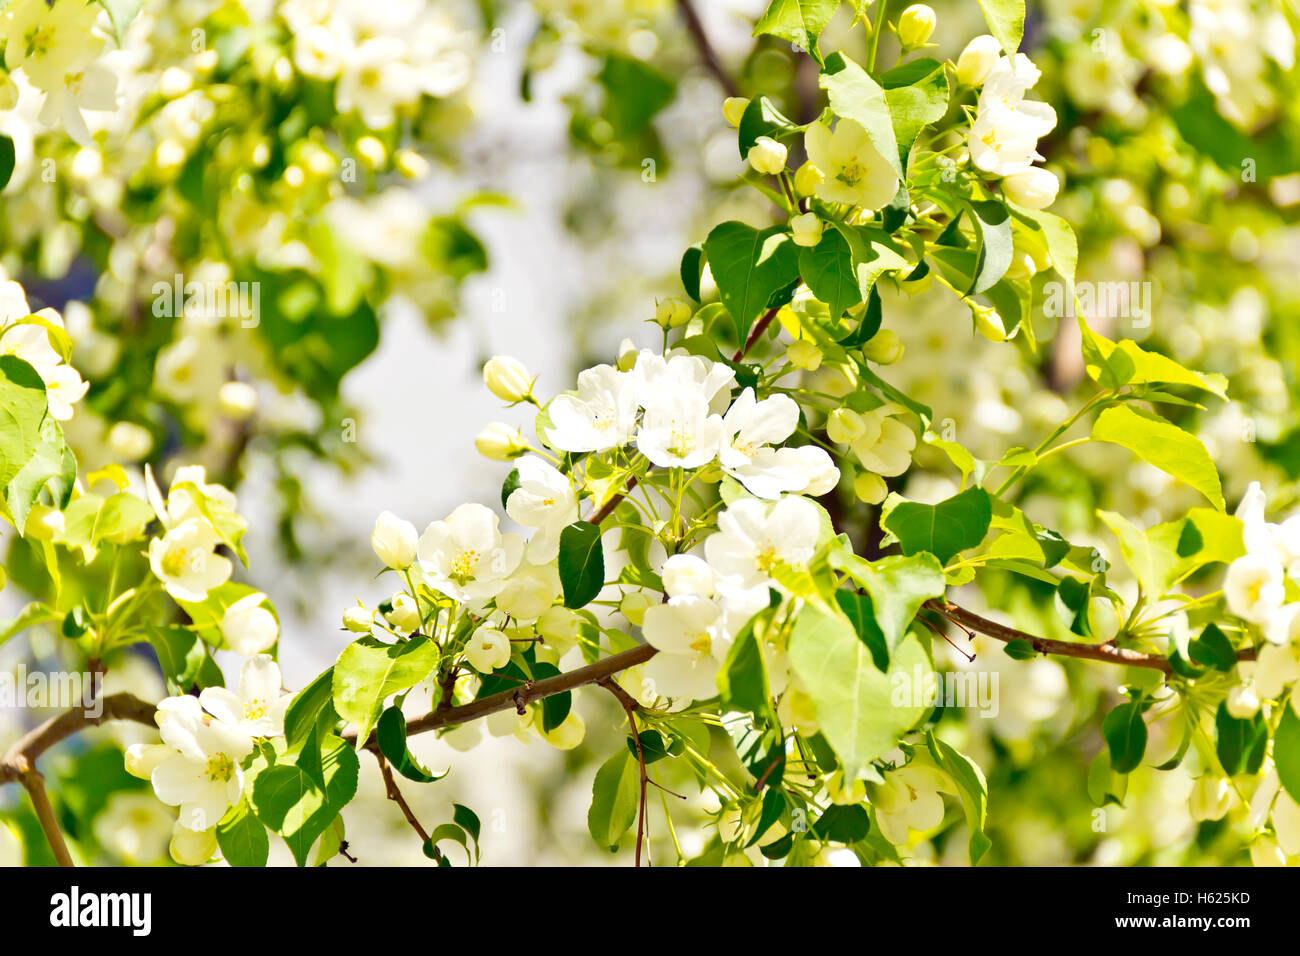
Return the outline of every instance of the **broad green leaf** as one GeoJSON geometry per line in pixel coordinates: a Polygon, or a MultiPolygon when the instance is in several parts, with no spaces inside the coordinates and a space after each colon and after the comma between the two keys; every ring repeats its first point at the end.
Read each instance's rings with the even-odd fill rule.
{"type": "Polygon", "coordinates": [[[269,841],[265,825],[251,812],[247,796],[228,811],[217,826],[217,839],[224,858],[233,867],[266,867],[269,854],[269,841]]]}
{"type": "Polygon", "coordinates": [[[1226,672],[1233,671],[1237,662],[1235,650],[1224,633],[1215,624],[1209,623],[1200,636],[1190,641],[1188,647],[1192,663],[1226,672]]]}
{"type": "Polygon", "coordinates": [[[851,844],[866,837],[870,827],[870,819],[865,807],[861,804],[841,805],[831,804],[812,826],[813,833],[820,839],[836,843],[851,844]]]}
{"type": "Polygon", "coordinates": [[[401,775],[414,781],[424,783],[431,782],[447,774],[435,776],[418,763],[410,753],[407,743],[407,733],[405,716],[399,706],[390,706],[384,711],[379,720],[376,729],[377,740],[383,755],[401,775]]]}
{"type": "Polygon", "coordinates": [[[798,280],[798,251],[784,226],[773,226],[760,231],[740,222],[730,221],[715,227],[705,240],[704,249],[723,304],[735,323],[738,340],[743,342],[757,317],[798,280]]]}
{"type": "Polygon", "coordinates": [[[882,522],[883,526],[897,538],[906,556],[928,551],[945,564],[960,552],[979,545],[987,533],[992,517],[990,497],[982,488],[973,487],[935,505],[928,505],[896,498],[882,522]]]}
{"type": "Polygon", "coordinates": [[[760,642],[751,623],[745,627],[733,642],[723,663],[717,674],[716,681],[723,702],[738,710],[743,710],[756,715],[766,714],[772,710],[771,691],[767,668],[760,642]]]}
{"type": "Polygon", "coordinates": [[[1013,248],[1010,216],[1006,207],[992,200],[967,203],[980,243],[976,272],[967,294],[977,294],[987,291],[1000,280],[1011,263],[1013,248]]]}
{"type": "Polygon", "coordinates": [[[888,673],[877,670],[869,651],[847,619],[807,605],[797,618],[789,648],[790,663],[813,701],[821,729],[850,777],[889,749],[922,718],[927,708],[922,704],[923,683],[931,670],[927,655],[915,637],[906,637],[897,647],[888,673]]]}
{"type": "Polygon", "coordinates": [[[47,413],[46,385],[34,368],[23,360],[11,355],[0,355],[0,487],[7,487],[36,453],[42,441],[41,427],[47,413]]]}
{"type": "Polygon", "coordinates": [[[1102,732],[1109,748],[1111,769],[1116,773],[1128,773],[1137,768],[1145,752],[1148,734],[1140,705],[1135,701],[1129,701],[1114,708],[1103,720],[1102,732]]]}
{"type": "Polygon", "coordinates": [[[596,773],[593,785],[593,798],[588,814],[588,828],[595,842],[600,846],[614,850],[622,836],[636,820],[639,806],[640,792],[639,762],[625,749],[621,749],[603,764],[596,773]]]}
{"type": "Polygon", "coordinates": [[[766,11],[758,20],[753,31],[753,36],[769,34],[796,44],[800,49],[815,53],[817,40],[838,7],[840,0],[772,0],[766,11]]]}
{"type": "Polygon", "coordinates": [[[1218,374],[1204,374],[1187,369],[1172,359],[1160,354],[1144,350],[1133,341],[1126,339],[1115,342],[1095,332],[1080,317],[1079,321],[1086,370],[1089,376],[1105,388],[1119,388],[1126,385],[1149,385],[1156,384],[1189,386],[1227,399],[1227,379],[1218,374]]]}
{"type": "Polygon", "coordinates": [[[164,676],[169,686],[183,692],[188,692],[195,687],[219,685],[220,670],[216,666],[205,644],[193,629],[176,625],[150,626],[146,632],[148,641],[154,649],[164,676]]]}
{"type": "Polygon", "coordinates": [[[906,267],[907,261],[887,234],[877,228],[866,226],[855,226],[833,221],[832,226],[842,235],[848,244],[858,285],[859,301],[865,300],[873,289],[878,278],[885,272],[906,267]]]}
{"type": "Polygon", "coordinates": [[[1013,207],[1015,217],[1023,224],[1041,233],[1053,268],[1064,281],[1064,299],[1054,313],[1062,316],[1072,310],[1065,308],[1074,302],[1074,289],[1078,255],[1077,239],[1071,226],[1059,216],[1039,210],[1028,210],[1018,207],[1013,207]]]}
{"type": "Polygon", "coordinates": [[[883,75],[881,81],[891,115],[901,163],[906,170],[912,146],[921,130],[943,118],[947,111],[949,95],[949,82],[947,72],[943,64],[932,58],[922,58],[899,65],[883,75]]]}
{"type": "Polygon", "coordinates": [[[583,607],[595,598],[605,583],[604,558],[599,526],[583,521],[577,521],[562,529],[559,547],[558,566],[566,607],[575,609],[583,607]]]}
{"type": "Polygon", "coordinates": [[[1203,443],[1195,436],[1151,413],[1139,411],[1127,405],[1104,408],[1094,424],[1091,436],[1093,440],[1116,444],[1126,448],[1148,463],[1200,492],[1221,512],[1225,506],[1219,476],[1213,461],[1203,443]]]}
{"type": "MultiPolygon", "coordinates": [[[[1263,763],[1267,751],[1268,737],[1268,725],[1262,713],[1257,713],[1250,718],[1242,719],[1234,717],[1227,710],[1226,702],[1220,702],[1215,719],[1216,740],[1215,751],[1225,774],[1232,776],[1243,772],[1251,774],[1257,773],[1263,763]]],[[[1292,711],[1289,707],[1284,710],[1283,721],[1286,713],[1292,711]]],[[[1279,779],[1281,776],[1281,766],[1279,761],[1279,779]]],[[[1278,748],[1275,744],[1275,755],[1278,748]]]]}
{"type": "Polygon", "coordinates": [[[16,528],[24,530],[29,513],[44,489],[49,487],[56,508],[66,504],[72,491],[76,476],[76,461],[66,443],[58,421],[48,415],[42,420],[38,434],[38,441],[26,462],[3,488],[4,502],[16,528]]]}
{"type": "Polygon", "coordinates": [[[422,636],[395,644],[388,644],[366,635],[344,648],[333,669],[332,699],[339,716],[357,726],[357,746],[363,746],[382,711],[384,700],[394,694],[418,684],[437,669],[440,658],[438,645],[422,636]]]}
{"type": "Polygon", "coordinates": [[[359,769],[357,753],[336,735],[325,738],[319,756],[324,787],[319,786],[313,775],[283,757],[258,772],[253,782],[252,805],[257,817],[270,829],[281,834],[299,866],[305,865],[310,848],[356,793],[359,769]]]}
{"type": "Polygon", "coordinates": [[[831,566],[845,572],[868,593],[875,621],[891,654],[903,639],[922,604],[929,599],[941,597],[945,591],[942,567],[932,554],[923,553],[910,556],[889,556],[870,563],[857,556],[846,545],[831,550],[829,557],[831,566]]]}
{"type": "Polygon", "coordinates": [[[991,34],[999,41],[1008,56],[1014,56],[1020,44],[1023,35],[1025,16],[1025,0],[978,0],[991,34]]]}
{"type": "Polygon", "coordinates": [[[1285,706],[1277,728],[1274,743],[1274,760],[1281,785],[1294,801],[1300,802],[1300,718],[1295,714],[1294,701],[1289,706],[1285,706]]]}
{"type": "Polygon", "coordinates": [[[800,248],[798,258],[799,275],[817,297],[828,306],[831,320],[838,319],[848,309],[863,302],[849,245],[841,232],[835,229],[825,230],[820,242],[816,246],[800,248]]]}
{"type": "Polygon", "coordinates": [[[975,865],[990,847],[991,842],[984,832],[987,813],[988,792],[986,779],[980,767],[972,760],[933,735],[928,733],[927,741],[931,754],[940,767],[952,778],[957,787],[959,800],[962,804],[969,833],[968,851],[971,864],[975,865]]]}
{"type": "Polygon", "coordinates": [[[902,180],[906,177],[899,158],[899,148],[885,91],[861,66],[838,51],[826,57],[825,66],[819,79],[820,86],[827,91],[831,110],[838,116],[855,121],[864,128],[876,149],[886,160],[897,177],[902,180]]]}
{"type": "Polygon", "coordinates": [[[653,118],[671,102],[677,90],[674,80],[650,64],[634,57],[612,53],[607,55],[602,69],[597,79],[606,93],[602,115],[610,124],[617,139],[627,139],[645,130],[653,118]]]}
{"type": "Polygon", "coordinates": [[[321,674],[293,697],[286,711],[284,723],[285,742],[289,749],[295,748],[312,732],[325,709],[332,706],[333,666],[321,674]]]}
{"type": "Polygon", "coordinates": [[[680,276],[684,289],[691,299],[698,303],[701,301],[700,283],[705,262],[702,245],[697,244],[688,247],[682,257],[679,270],[680,276]]]}

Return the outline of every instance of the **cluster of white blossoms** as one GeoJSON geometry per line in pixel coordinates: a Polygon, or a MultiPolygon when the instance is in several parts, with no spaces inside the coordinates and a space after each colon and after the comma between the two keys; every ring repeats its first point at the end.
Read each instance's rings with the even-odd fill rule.
{"type": "MultiPolygon", "coordinates": [[[[699,520],[697,533],[677,538],[672,549],[652,547],[646,566],[662,580],[662,591],[640,585],[613,588],[619,549],[605,556],[605,604],[614,604],[660,653],[637,674],[643,696],[677,706],[717,695],[716,673],[738,631],[784,587],[773,575],[781,568],[804,568],[827,532],[823,512],[805,496],[826,494],[839,482],[839,470],[822,447],[783,445],[797,430],[800,414],[794,401],[780,392],[761,399],[749,387],[736,391],[735,373],[725,364],[680,351],[661,354],[647,350],[627,354],[619,366],[598,365],[579,374],[576,390],[558,395],[537,412],[538,447],[531,447],[518,429],[496,424],[479,437],[478,445],[488,456],[516,463],[504,505],[510,519],[533,533],[528,536],[502,531],[498,514],[478,503],[465,503],[418,535],[415,526],[385,511],[376,521],[371,544],[384,564],[405,577],[409,589],[388,601],[381,626],[400,634],[422,629],[480,675],[508,665],[514,648],[525,648],[540,638],[559,655],[573,648],[579,617],[561,602],[563,591],[558,565],[562,532],[579,519],[579,500],[591,498],[593,512],[636,475],[669,474],[669,488],[633,504],[651,525],[667,526],[671,538],[690,481],[734,479],[726,507],[699,520]],[[474,623],[462,636],[438,622],[441,603],[452,603],[474,623]],[[422,606],[416,580],[446,601],[422,606]]],[[[484,368],[488,389],[508,403],[541,405],[533,396],[534,380],[517,360],[497,356],[484,368]]],[[[345,627],[364,633],[377,626],[373,613],[356,606],[345,615],[345,627]]],[[[787,684],[779,653],[773,667],[778,694],[787,684]]]]}
{"type": "Polygon", "coordinates": [[[1032,164],[1044,158],[1037,152],[1037,141],[1056,126],[1056,113],[1049,104],[1025,99],[1026,95],[1042,74],[1026,55],[1018,53],[1013,57],[1001,55],[999,44],[991,35],[974,38],[962,52],[957,63],[958,82],[968,86],[982,85],[968,142],[971,161],[976,168],[1001,178],[1004,191],[1013,202],[1030,209],[1045,208],[1055,199],[1060,184],[1053,173],[1032,164]]]}
{"type": "Polygon", "coordinates": [[[92,139],[81,111],[114,111],[117,106],[117,75],[101,56],[106,45],[107,14],[100,5],[80,0],[14,0],[0,11],[0,42],[4,47],[3,69],[0,73],[0,112],[16,107],[23,90],[15,78],[44,96],[38,120],[48,126],[62,126],[75,141],[85,146],[92,139]]]}
{"type": "Polygon", "coordinates": [[[12,355],[27,362],[35,369],[45,384],[49,413],[55,420],[66,421],[73,417],[75,405],[86,393],[89,386],[53,346],[51,336],[63,333],[63,320],[55,310],[47,308],[31,313],[23,288],[14,281],[2,281],[0,285],[0,355],[12,355]]]}
{"type": "Polygon", "coordinates": [[[284,716],[293,695],[282,691],[280,668],[269,655],[252,656],[242,667],[237,693],[218,686],[203,688],[198,697],[183,695],[166,698],[159,703],[155,717],[163,743],[133,745],[126,751],[126,769],[135,776],[150,781],[159,800],[179,810],[171,847],[172,857],[182,864],[196,865],[209,861],[217,852],[216,825],[230,807],[240,801],[246,780],[242,763],[263,739],[283,735],[284,716]]]}
{"type": "MultiPolygon", "coordinates": [[[[1265,638],[1256,662],[1242,662],[1237,666],[1244,679],[1229,695],[1228,708],[1238,717],[1249,717],[1259,710],[1261,701],[1280,698],[1285,687],[1300,678],[1300,512],[1275,525],[1265,519],[1266,498],[1258,482],[1251,483],[1236,512],[1243,524],[1243,538],[1246,553],[1229,564],[1224,580],[1224,595],[1230,612],[1258,627],[1265,638]]],[[[1291,701],[1300,714],[1294,694],[1291,701]]]]}
{"type": "Polygon", "coordinates": [[[445,5],[424,0],[387,0],[381,4],[363,0],[339,0],[327,4],[318,0],[285,0],[278,10],[293,32],[293,63],[301,74],[320,80],[338,80],[334,95],[339,112],[357,112],[368,126],[378,130],[392,125],[399,111],[415,106],[422,95],[443,98],[464,88],[470,78],[475,37],[452,17],[445,5]]]}

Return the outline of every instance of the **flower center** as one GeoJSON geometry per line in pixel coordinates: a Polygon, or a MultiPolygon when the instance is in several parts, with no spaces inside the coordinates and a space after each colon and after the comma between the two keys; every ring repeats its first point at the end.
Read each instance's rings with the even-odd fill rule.
{"type": "Polygon", "coordinates": [[[254,721],[260,720],[266,717],[267,713],[266,703],[260,699],[255,699],[245,704],[244,711],[244,715],[247,720],[254,721]]]}
{"type": "Polygon", "coordinates": [[[687,635],[693,638],[689,646],[691,650],[701,655],[705,655],[711,653],[711,637],[706,631],[702,631],[687,635]]]}
{"type": "Polygon", "coordinates": [[[181,576],[194,565],[195,559],[190,557],[190,550],[182,546],[175,546],[167,550],[162,559],[161,566],[164,574],[173,578],[181,576]]]}
{"type": "Polygon", "coordinates": [[[209,757],[206,770],[208,779],[213,782],[227,782],[233,777],[233,763],[225,753],[216,753],[209,757]]]}
{"type": "Polygon", "coordinates": [[[473,578],[476,566],[480,558],[479,552],[472,549],[457,552],[451,563],[450,578],[459,585],[463,585],[473,578]]]}
{"type": "Polygon", "coordinates": [[[865,169],[856,156],[849,159],[841,168],[836,178],[847,186],[855,186],[865,177],[865,169]]]}
{"type": "Polygon", "coordinates": [[[759,569],[768,574],[775,569],[780,562],[780,558],[775,547],[769,544],[768,546],[759,551],[756,557],[756,562],[759,569]]]}

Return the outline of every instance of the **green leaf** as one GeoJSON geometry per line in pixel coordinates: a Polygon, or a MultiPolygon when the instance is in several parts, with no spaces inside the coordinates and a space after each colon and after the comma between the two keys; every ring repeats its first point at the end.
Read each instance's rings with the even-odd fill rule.
{"type": "Polygon", "coordinates": [[[817,40],[839,6],[839,0],[772,0],[766,11],[756,23],[752,35],[757,36],[769,34],[791,42],[803,50],[815,53],[817,40]]]}
{"type": "Polygon", "coordinates": [[[874,622],[891,654],[902,640],[924,601],[943,596],[945,589],[942,567],[932,554],[924,553],[908,556],[889,556],[870,563],[854,554],[846,543],[830,551],[829,560],[832,567],[845,572],[860,586],[868,592],[874,622]]]}
{"type": "Polygon", "coordinates": [[[251,812],[247,796],[228,811],[217,826],[217,840],[226,861],[233,867],[265,867],[269,856],[269,842],[266,826],[251,812]]]}
{"type": "Polygon", "coordinates": [[[1218,472],[1205,446],[1198,438],[1158,416],[1124,405],[1105,408],[1094,423],[1091,436],[1093,440],[1117,444],[1130,450],[1142,460],[1199,491],[1219,510],[1223,511],[1225,506],[1218,472]]]}
{"type": "Polygon", "coordinates": [[[284,723],[285,740],[289,749],[295,748],[310,735],[327,707],[332,707],[333,681],[334,668],[331,667],[317,677],[293,697],[286,711],[284,723]]]}
{"type": "Polygon", "coordinates": [[[978,0],[991,34],[999,41],[1008,56],[1014,56],[1019,46],[1023,35],[1025,16],[1025,0],[978,0]]]}
{"type": "Polygon", "coordinates": [[[887,751],[922,718],[927,708],[921,703],[922,689],[916,682],[932,670],[927,655],[915,637],[908,636],[897,646],[889,672],[877,670],[869,651],[847,619],[808,604],[799,614],[789,644],[790,663],[814,703],[819,724],[850,778],[874,759],[887,751]]]}
{"type": "Polygon", "coordinates": [[[1192,662],[1204,667],[1209,667],[1225,672],[1231,672],[1235,667],[1237,662],[1236,653],[1225,634],[1213,622],[1205,627],[1201,636],[1189,642],[1188,649],[1192,662]]]}
{"type": "Polygon", "coordinates": [[[606,94],[602,117],[610,123],[616,138],[624,141],[645,130],[653,118],[671,102],[676,92],[676,82],[647,62],[621,54],[611,53],[606,56],[603,68],[597,78],[606,94]]]}
{"type": "Polygon", "coordinates": [[[44,381],[31,365],[13,355],[0,355],[0,486],[7,487],[36,453],[42,442],[42,427],[48,408],[44,381]]]}
{"type": "Polygon", "coordinates": [[[947,112],[949,95],[949,79],[944,65],[934,58],[922,58],[902,64],[885,73],[881,79],[892,120],[902,165],[906,170],[912,145],[923,128],[942,119],[947,112]]]}
{"type": "Polygon", "coordinates": [[[832,225],[845,239],[849,247],[857,280],[860,300],[865,300],[873,289],[878,278],[885,272],[906,267],[907,261],[888,235],[877,228],[866,226],[853,226],[833,220],[832,225]]]}
{"type": "MultiPolygon", "coordinates": [[[[30,512],[45,488],[49,487],[55,506],[66,505],[76,479],[76,461],[66,443],[58,421],[47,415],[41,423],[38,434],[38,441],[26,462],[4,487],[3,492],[5,505],[17,529],[24,529],[30,512]]],[[[140,502],[151,517],[153,512],[146,503],[140,502]]]]}
{"type": "Polygon", "coordinates": [[[993,201],[967,203],[980,241],[975,277],[966,294],[977,294],[985,292],[995,285],[1006,272],[1011,263],[1013,251],[1013,244],[1010,215],[1006,207],[993,201]]]}
{"type": "MultiPolygon", "coordinates": [[[[1256,713],[1252,718],[1242,719],[1233,717],[1227,710],[1226,702],[1220,702],[1215,719],[1216,736],[1215,751],[1225,774],[1232,776],[1244,771],[1253,774],[1257,772],[1262,764],[1267,751],[1268,735],[1268,725],[1262,714],[1256,713]]],[[[1282,733],[1279,725],[1279,740],[1282,733]]],[[[1275,744],[1275,755],[1278,748],[1275,744]]]]}
{"type": "Polygon", "coordinates": [[[387,644],[367,635],[348,645],[343,651],[334,666],[331,686],[333,703],[338,714],[357,727],[357,746],[363,746],[382,711],[384,700],[394,694],[418,684],[437,669],[440,659],[438,645],[422,636],[398,644],[387,644]]]}
{"type": "Polygon", "coordinates": [[[698,303],[701,301],[700,285],[704,264],[703,246],[697,244],[687,248],[682,257],[679,270],[680,276],[684,289],[691,299],[698,303]]]}
{"type": "Polygon", "coordinates": [[[1300,718],[1296,715],[1293,702],[1285,707],[1276,731],[1274,743],[1274,760],[1281,785],[1294,801],[1300,802],[1300,718]]]}
{"type": "Polygon", "coordinates": [[[1005,654],[1012,659],[1019,661],[1029,660],[1037,656],[1037,652],[1029,640],[1022,638],[1018,638],[1005,645],[1003,649],[1005,654]]]}
{"type": "Polygon", "coordinates": [[[897,499],[882,521],[883,526],[897,538],[906,556],[928,551],[945,564],[958,553],[981,544],[988,530],[992,517],[990,497],[982,488],[973,487],[935,505],[929,505],[897,499]]]}
{"type": "Polygon", "coordinates": [[[8,135],[0,134],[0,192],[4,189],[10,181],[15,167],[16,155],[13,140],[8,135]]]}
{"type": "Polygon", "coordinates": [[[376,734],[381,753],[397,771],[407,778],[417,782],[426,783],[439,779],[419,764],[410,753],[407,743],[407,733],[405,716],[399,706],[389,706],[381,715],[376,728],[376,734]]]}
{"type": "Polygon", "coordinates": [[[1111,769],[1116,773],[1129,773],[1139,765],[1146,749],[1148,733],[1139,702],[1129,701],[1114,708],[1103,720],[1102,732],[1109,748],[1111,769]]]}
{"type": "Polygon", "coordinates": [[[60,616],[55,610],[40,602],[30,602],[15,617],[7,619],[0,619],[0,645],[31,627],[43,623],[58,620],[60,616]]]}
{"type": "Polygon", "coordinates": [[[480,854],[479,843],[481,832],[481,821],[475,812],[462,804],[456,803],[453,810],[453,821],[466,832],[474,844],[474,858],[477,863],[480,854]]]}
{"type": "Polygon", "coordinates": [[[1117,389],[1127,385],[1182,385],[1208,392],[1226,400],[1227,396],[1227,379],[1218,374],[1204,374],[1187,369],[1175,361],[1163,355],[1144,350],[1129,338],[1115,342],[1095,332],[1080,317],[1079,321],[1086,370],[1089,376],[1105,388],[1117,389]]]}
{"type": "Polygon", "coordinates": [[[757,716],[769,713],[772,709],[770,682],[761,646],[752,623],[745,626],[733,642],[722,665],[717,674],[716,681],[723,702],[735,709],[746,711],[757,716]]]}
{"type": "Polygon", "coordinates": [[[565,527],[561,533],[558,557],[558,568],[564,595],[565,607],[576,609],[583,607],[596,597],[605,584],[605,573],[603,551],[599,527],[588,522],[579,520],[565,527]]]}
{"type": "Polygon", "coordinates": [[[245,519],[221,501],[207,495],[193,482],[181,482],[171,485],[169,495],[178,490],[184,490],[204,518],[208,520],[216,531],[222,542],[231,548],[246,568],[248,561],[242,540],[247,528],[245,519]]]}
{"type": "Polygon", "coordinates": [[[312,845],[356,793],[359,765],[357,753],[337,736],[326,737],[320,753],[321,772],[325,787],[320,787],[312,776],[294,763],[279,761],[256,773],[252,790],[254,811],[264,824],[284,838],[299,866],[304,866],[312,845]]]}
{"type": "Polygon", "coordinates": [[[863,302],[849,245],[841,232],[833,229],[824,232],[821,240],[816,246],[799,248],[798,269],[800,276],[817,298],[827,305],[832,321],[840,318],[846,310],[863,302]]]}
{"type": "Polygon", "coordinates": [[[1064,281],[1064,302],[1058,303],[1059,307],[1054,314],[1066,314],[1069,310],[1065,308],[1066,303],[1073,304],[1075,295],[1074,288],[1078,256],[1077,239],[1071,226],[1061,217],[1039,210],[1027,210],[1013,206],[1015,218],[1035,232],[1041,232],[1053,268],[1064,281]]]}
{"type": "Polygon", "coordinates": [[[958,796],[962,804],[970,836],[968,850],[971,864],[975,865],[990,847],[991,842],[984,832],[987,813],[988,792],[986,780],[980,766],[929,732],[927,741],[931,754],[941,768],[952,778],[958,789],[958,796]]]}
{"type": "Polygon", "coordinates": [[[819,78],[819,85],[827,91],[831,109],[836,115],[859,123],[867,133],[872,143],[900,180],[905,178],[889,105],[884,89],[859,65],[838,51],[826,57],[825,66],[819,78]]]}
{"type": "Polygon", "coordinates": [[[640,782],[638,761],[623,748],[603,764],[596,773],[593,785],[593,798],[588,814],[588,828],[595,842],[600,846],[614,850],[622,836],[636,820],[639,806],[640,782]]]}
{"type": "Polygon", "coordinates": [[[754,321],[766,308],[799,278],[798,251],[784,226],[773,226],[760,231],[740,222],[730,220],[714,228],[705,240],[704,249],[723,304],[735,323],[739,342],[744,341],[754,321]]]}
{"type": "MultiPolygon", "coordinates": [[[[831,804],[812,826],[812,831],[822,840],[846,844],[851,844],[865,838],[870,828],[870,819],[865,807],[860,804],[844,805],[831,804]]],[[[780,793],[774,790],[770,793],[780,793]]]]}

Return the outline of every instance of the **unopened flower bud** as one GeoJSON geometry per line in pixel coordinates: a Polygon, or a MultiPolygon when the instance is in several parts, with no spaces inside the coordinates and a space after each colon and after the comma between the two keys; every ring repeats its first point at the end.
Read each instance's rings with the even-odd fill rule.
{"type": "Polygon", "coordinates": [[[749,104],[750,99],[742,97],[729,97],[724,100],[722,110],[726,121],[733,127],[738,127],[745,111],[749,104]]]}
{"type": "Polygon", "coordinates": [[[999,58],[1001,48],[999,43],[993,36],[985,34],[976,37],[969,42],[958,57],[956,71],[958,83],[964,86],[976,86],[983,82],[999,58]]]}
{"type": "Polygon", "coordinates": [[[372,628],[372,613],[361,605],[353,605],[346,609],[343,615],[343,625],[348,630],[360,633],[368,633],[372,628]]]}
{"type": "Polygon", "coordinates": [[[820,349],[812,342],[806,339],[798,339],[788,347],[786,355],[791,364],[798,368],[814,372],[820,365],[823,357],[820,349]]]}
{"type": "Polygon", "coordinates": [[[863,354],[866,359],[877,364],[888,365],[898,361],[902,356],[904,349],[903,343],[897,333],[890,329],[880,329],[862,348],[863,354]]]}
{"type": "Polygon", "coordinates": [[[794,178],[794,187],[797,194],[801,196],[812,196],[817,186],[825,182],[825,176],[821,169],[810,161],[806,161],[796,172],[794,178]]]}
{"type": "Polygon", "coordinates": [[[899,39],[903,46],[908,49],[917,47],[925,43],[931,37],[936,25],[936,14],[932,8],[924,4],[914,4],[905,9],[901,15],[897,27],[899,39]]]}
{"type": "Polygon", "coordinates": [[[693,313],[690,307],[685,301],[675,297],[661,300],[656,305],[656,322],[665,328],[676,328],[686,324],[690,319],[693,313]]]}
{"type": "Polygon", "coordinates": [[[758,137],[755,143],[749,150],[747,156],[749,163],[757,172],[768,175],[777,175],[784,171],[788,152],[786,146],[769,137],[758,137]]]}
{"type": "Polygon", "coordinates": [[[480,454],[492,460],[506,461],[517,457],[528,450],[521,431],[504,423],[498,422],[489,425],[482,430],[475,439],[475,445],[480,454]]]}
{"type": "Polygon", "coordinates": [[[484,382],[493,395],[508,403],[516,403],[529,400],[534,380],[527,369],[519,360],[508,356],[494,356],[485,365],[483,371],[484,382]]]}
{"type": "Polygon", "coordinates": [[[793,217],[790,221],[794,244],[804,247],[813,247],[820,243],[822,236],[822,222],[815,213],[810,212],[793,217]]]}
{"type": "Polygon", "coordinates": [[[828,416],[827,427],[827,432],[832,442],[839,444],[848,444],[865,434],[866,428],[861,415],[851,409],[843,408],[837,408],[828,416]]]}
{"type": "Polygon", "coordinates": [[[856,476],[853,484],[855,495],[862,501],[868,504],[878,504],[884,500],[888,493],[887,485],[880,476],[866,472],[861,472],[856,476]]]}

